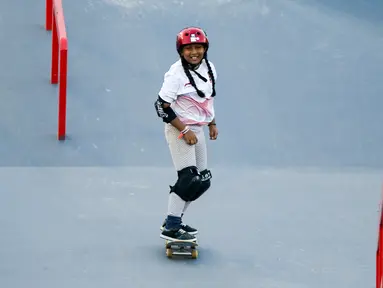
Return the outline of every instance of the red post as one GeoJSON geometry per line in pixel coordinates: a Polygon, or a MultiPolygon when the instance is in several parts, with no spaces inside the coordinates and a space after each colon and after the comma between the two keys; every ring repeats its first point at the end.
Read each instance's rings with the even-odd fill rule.
{"type": "Polygon", "coordinates": [[[380,225],[379,236],[378,244],[377,255],[376,272],[377,278],[376,286],[377,288],[381,288],[382,282],[382,250],[382,234],[381,227],[380,225]]]}
{"type": "Polygon", "coordinates": [[[381,251],[381,239],[380,241],[381,236],[381,232],[379,232],[378,249],[377,247],[376,258],[376,288],[381,288],[381,275],[382,267],[381,258],[382,260],[381,251]]]}
{"type": "Polygon", "coordinates": [[[46,23],[47,31],[51,26],[52,30],[52,49],[51,78],[51,84],[59,84],[58,107],[58,134],[57,136],[59,140],[65,140],[66,136],[66,118],[67,72],[67,53],[68,47],[64,15],[61,0],[46,0],[46,23]]]}
{"type": "Polygon", "coordinates": [[[52,39],[52,54],[51,73],[51,83],[53,84],[57,84],[58,82],[58,75],[59,51],[59,45],[58,40],[56,18],[54,14],[53,15],[53,20],[55,20],[53,24],[52,39]]]}
{"type": "Polygon", "coordinates": [[[66,122],[66,101],[67,79],[67,39],[63,38],[60,42],[60,72],[59,95],[59,106],[58,111],[59,109],[58,120],[58,140],[65,140],[66,122]]]}
{"type": "MultiPolygon", "coordinates": [[[[383,250],[382,252],[383,246],[383,199],[382,197],[380,208],[380,217],[378,235],[378,239],[376,257],[376,288],[382,288],[382,284],[383,266],[383,250]]],[[[383,186],[382,188],[382,193],[383,191],[383,186]]]]}
{"type": "Polygon", "coordinates": [[[383,210],[382,210],[380,223],[379,230],[379,257],[378,261],[379,273],[379,288],[381,288],[382,283],[383,265],[383,250],[382,252],[383,246],[383,210]]]}
{"type": "Polygon", "coordinates": [[[45,24],[46,30],[51,30],[52,28],[52,23],[53,9],[53,5],[52,0],[46,0],[46,22],[45,24]]]}

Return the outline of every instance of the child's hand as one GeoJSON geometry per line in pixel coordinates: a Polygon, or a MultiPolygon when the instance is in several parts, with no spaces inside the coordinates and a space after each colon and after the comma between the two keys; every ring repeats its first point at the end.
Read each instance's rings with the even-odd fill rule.
{"type": "Polygon", "coordinates": [[[209,128],[209,135],[211,140],[216,140],[218,136],[218,130],[215,124],[214,125],[210,125],[209,128]]]}

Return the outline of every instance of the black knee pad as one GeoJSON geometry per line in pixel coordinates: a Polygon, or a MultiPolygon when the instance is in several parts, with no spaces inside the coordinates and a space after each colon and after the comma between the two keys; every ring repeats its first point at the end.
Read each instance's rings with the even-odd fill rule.
{"type": "Polygon", "coordinates": [[[190,166],[178,171],[178,179],[175,185],[171,188],[171,192],[176,193],[179,197],[185,201],[192,201],[195,197],[196,193],[200,190],[201,182],[201,175],[198,170],[196,166],[190,166]]]}
{"type": "Polygon", "coordinates": [[[212,175],[210,170],[204,169],[206,170],[201,171],[201,183],[199,189],[195,194],[194,197],[189,201],[194,201],[196,200],[204,193],[210,188],[211,183],[210,179],[212,178],[212,175]]]}

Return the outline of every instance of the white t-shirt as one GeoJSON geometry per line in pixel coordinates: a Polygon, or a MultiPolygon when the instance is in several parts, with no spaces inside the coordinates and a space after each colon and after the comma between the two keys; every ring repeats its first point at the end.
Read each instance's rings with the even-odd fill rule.
{"type": "MultiPolygon", "coordinates": [[[[210,97],[213,91],[212,84],[208,72],[208,68],[204,59],[196,71],[209,81],[205,82],[199,78],[197,74],[190,70],[190,72],[196,84],[197,88],[205,94],[204,98],[200,97],[190,82],[184,71],[181,60],[176,61],[165,74],[163,84],[159,93],[159,96],[165,101],[171,104],[171,107],[177,116],[184,124],[191,125],[205,125],[211,122],[215,118],[214,104],[214,97],[210,97]]],[[[215,80],[218,79],[214,65],[209,61],[215,80]]]]}

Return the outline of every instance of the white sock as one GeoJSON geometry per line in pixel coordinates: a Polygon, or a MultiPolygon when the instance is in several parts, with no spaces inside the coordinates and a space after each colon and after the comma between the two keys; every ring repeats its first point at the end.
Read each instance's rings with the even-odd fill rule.
{"type": "Polygon", "coordinates": [[[173,193],[171,193],[169,194],[168,207],[168,215],[179,217],[182,215],[185,205],[186,202],[180,198],[177,194],[173,193]]]}
{"type": "Polygon", "coordinates": [[[185,203],[182,213],[184,214],[191,203],[191,201],[187,201],[189,202],[185,202],[185,203]]]}

